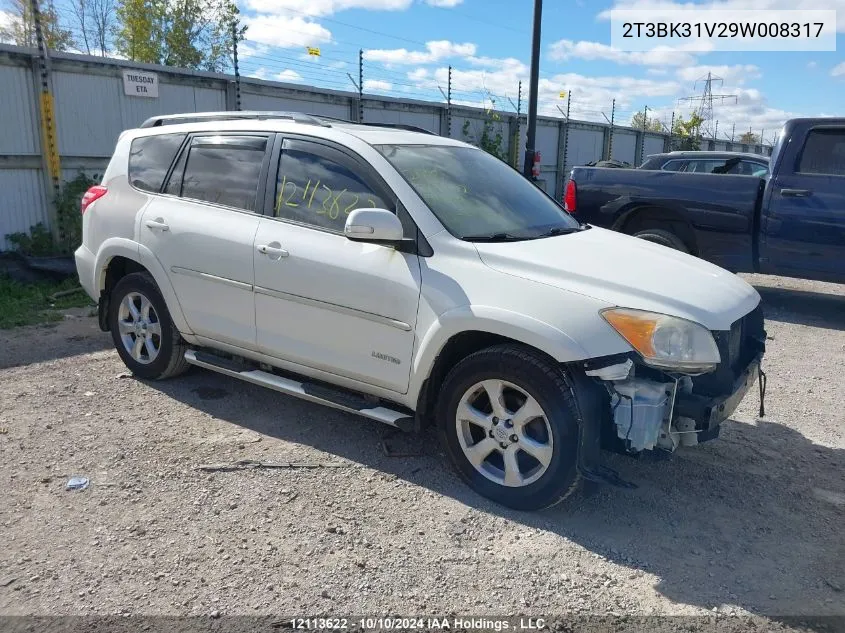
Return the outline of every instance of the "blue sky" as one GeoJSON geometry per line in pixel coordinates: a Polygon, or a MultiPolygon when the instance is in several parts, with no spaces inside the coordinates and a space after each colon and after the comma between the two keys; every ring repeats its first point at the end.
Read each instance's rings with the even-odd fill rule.
{"type": "MultiPolygon", "coordinates": [[[[448,66],[453,66],[453,95],[456,102],[479,105],[495,100],[497,107],[512,111],[520,78],[527,92],[533,0],[238,0],[249,28],[241,53],[243,74],[295,83],[305,83],[346,90],[352,88],[347,72],[357,79],[357,50],[365,49],[365,92],[442,101],[438,87],[446,91],[448,66]],[[321,57],[307,56],[305,46],[319,46],[321,57]]],[[[787,117],[802,115],[841,115],[845,92],[845,0],[710,0],[694,3],[704,8],[755,9],[838,9],[837,52],[727,52],[689,53],[674,51],[650,54],[620,52],[610,47],[610,23],[599,15],[612,8],[667,8],[682,6],[669,0],[546,0],[543,15],[543,48],[540,89],[541,113],[553,115],[566,103],[558,97],[561,90],[571,90],[573,119],[600,120],[610,115],[612,99],[617,99],[617,122],[625,124],[645,106],[668,124],[673,111],[687,116],[691,107],[677,103],[680,97],[701,93],[702,84],[695,81],[710,72],[725,79],[713,92],[737,95],[737,103],[715,104],[714,120],[719,119],[719,136],[729,136],[734,123],[738,132],[764,130],[768,141],[787,117]]]]}

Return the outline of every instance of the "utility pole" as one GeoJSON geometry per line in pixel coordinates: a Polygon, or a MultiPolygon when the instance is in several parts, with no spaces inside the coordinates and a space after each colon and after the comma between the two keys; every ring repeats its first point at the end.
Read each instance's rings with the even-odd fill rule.
{"type": "Polygon", "coordinates": [[[642,125],[642,129],[640,143],[640,157],[639,164],[642,164],[644,157],[645,137],[645,133],[647,125],[647,117],[648,107],[647,104],[644,108],[644,113],[642,125]]]}
{"type": "Polygon", "coordinates": [[[567,162],[568,142],[568,137],[570,122],[571,90],[567,90],[567,99],[566,114],[565,129],[564,140],[562,168],[564,171],[562,182],[566,177],[566,173],[565,171],[567,162]]]}
{"type": "Polygon", "coordinates": [[[713,140],[715,141],[717,140],[718,130],[719,121],[717,120],[716,119],[715,126],[715,127],[713,135],[713,140]]]}
{"type": "Polygon", "coordinates": [[[735,130],[736,126],[735,121],[732,126],[731,141],[733,144],[735,137],[735,130]]]}
{"type": "Polygon", "coordinates": [[[669,132],[669,151],[671,151],[675,148],[673,147],[674,143],[674,131],[675,113],[673,110],[672,114],[670,127],[669,132]]]}
{"type": "Polygon", "coordinates": [[[359,49],[359,66],[358,87],[359,91],[358,106],[358,123],[364,123],[363,90],[363,49],[359,49]]]}
{"type": "Polygon", "coordinates": [[[241,92],[239,68],[238,57],[238,24],[236,20],[232,24],[233,52],[233,61],[235,80],[235,111],[241,111],[241,92]]]}
{"type": "Polygon", "coordinates": [[[533,180],[532,170],[535,156],[536,129],[537,119],[540,52],[541,36],[542,0],[534,0],[532,51],[530,73],[529,100],[527,130],[527,140],[524,160],[523,173],[526,178],[533,180]]]}
{"type": "Polygon", "coordinates": [[[615,115],[615,97],[612,101],[612,107],[610,123],[609,135],[608,150],[608,154],[607,159],[612,161],[612,149],[614,133],[615,115]]]}
{"type": "Polygon", "coordinates": [[[452,87],[452,67],[451,64],[448,68],[447,100],[447,129],[448,135],[451,139],[452,129],[452,113],[451,109],[452,87]]]}
{"type": "MultiPolygon", "coordinates": [[[[61,175],[61,168],[57,140],[53,96],[51,92],[47,48],[44,40],[38,0],[30,0],[30,7],[37,44],[40,79],[40,112],[42,132],[42,147],[46,169],[52,191],[52,201],[58,197],[61,187],[60,179],[61,175]]],[[[50,210],[51,230],[54,236],[62,243],[65,237],[65,232],[63,224],[57,214],[55,204],[50,204],[51,200],[47,200],[50,210]]]]}

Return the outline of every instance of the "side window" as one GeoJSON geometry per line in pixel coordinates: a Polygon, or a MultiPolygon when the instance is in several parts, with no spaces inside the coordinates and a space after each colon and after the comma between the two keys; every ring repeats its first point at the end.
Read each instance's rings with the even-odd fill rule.
{"type": "MultiPolygon", "coordinates": [[[[256,206],[256,199],[267,143],[267,137],[245,136],[206,136],[193,138],[188,152],[181,184],[181,197],[253,211],[256,206]]],[[[177,193],[174,189],[178,186],[179,174],[177,169],[168,184],[167,193],[177,193]]]]}
{"type": "Polygon", "coordinates": [[[802,152],[798,172],[808,174],[815,174],[845,176],[845,129],[816,129],[810,131],[802,152]]]}
{"type": "Polygon", "coordinates": [[[128,168],[128,174],[130,185],[142,190],[155,193],[159,192],[172,162],[186,136],[185,134],[161,134],[136,138],[131,143],[128,168]]]}
{"type": "Polygon", "coordinates": [[[684,161],[680,160],[672,160],[663,165],[662,170],[667,171],[681,171],[684,165],[684,161]]]}
{"type": "Polygon", "coordinates": [[[381,197],[342,159],[334,160],[326,157],[326,152],[316,146],[313,152],[306,149],[307,143],[297,141],[294,147],[283,149],[277,177],[274,211],[274,216],[342,233],[348,215],[352,210],[365,207],[395,210],[394,205],[381,197]]]}

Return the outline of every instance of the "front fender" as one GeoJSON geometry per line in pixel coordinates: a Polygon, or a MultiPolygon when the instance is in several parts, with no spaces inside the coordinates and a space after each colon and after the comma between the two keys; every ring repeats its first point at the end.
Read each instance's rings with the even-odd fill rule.
{"type": "Polygon", "coordinates": [[[472,331],[494,334],[518,341],[546,353],[560,363],[572,362],[589,358],[588,352],[577,342],[561,330],[549,324],[524,314],[489,306],[462,306],[443,313],[435,320],[422,337],[413,364],[413,374],[409,391],[409,401],[415,402],[423,383],[428,376],[438,356],[448,341],[454,336],[463,332],[472,331]]]}
{"type": "Polygon", "coordinates": [[[153,277],[164,299],[173,322],[179,332],[188,335],[194,334],[186,321],[180,304],[169,278],[160,262],[148,248],[132,240],[124,238],[110,238],[102,243],[96,257],[95,272],[96,277],[95,281],[97,290],[101,291],[105,288],[106,274],[109,264],[114,257],[124,257],[137,263],[145,268],[153,277]]]}

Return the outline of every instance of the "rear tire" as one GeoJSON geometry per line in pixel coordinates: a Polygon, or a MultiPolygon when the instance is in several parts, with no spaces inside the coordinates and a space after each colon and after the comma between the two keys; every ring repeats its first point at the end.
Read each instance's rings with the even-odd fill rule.
{"type": "Polygon", "coordinates": [[[634,233],[634,237],[662,245],[688,254],[690,250],[680,238],[670,231],[663,229],[653,229],[647,229],[634,233]]]}
{"type": "Polygon", "coordinates": [[[580,420],[573,387],[563,369],[556,363],[523,346],[504,344],[481,350],[460,361],[448,374],[440,392],[436,413],[441,443],[460,476],[479,494],[510,508],[527,511],[543,509],[560,503],[577,489],[580,477],[576,468],[579,424],[580,420]],[[498,404],[494,405],[490,393],[497,397],[498,404]]]}
{"type": "Polygon", "coordinates": [[[132,373],[142,378],[158,380],[173,377],[183,373],[190,367],[184,357],[188,347],[173,323],[165,302],[152,276],[147,272],[129,274],[119,280],[110,294],[108,321],[115,347],[122,360],[132,373]]]}

